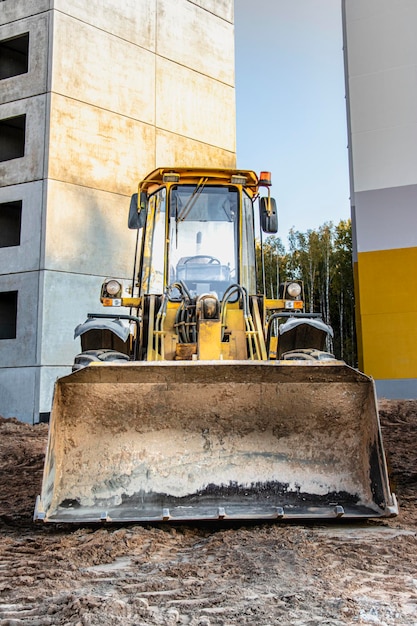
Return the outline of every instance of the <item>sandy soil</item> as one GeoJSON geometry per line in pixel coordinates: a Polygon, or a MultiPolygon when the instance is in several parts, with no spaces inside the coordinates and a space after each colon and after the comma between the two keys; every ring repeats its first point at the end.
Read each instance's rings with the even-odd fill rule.
{"type": "Polygon", "coordinates": [[[384,440],[391,471],[392,482],[400,503],[400,516],[389,520],[357,523],[250,524],[229,526],[224,524],[189,526],[64,527],[33,525],[31,520],[36,496],[39,492],[47,428],[43,425],[32,427],[13,420],[0,419],[0,626],[41,625],[111,626],[116,625],[262,625],[340,625],[344,624],[417,625],[417,401],[382,401],[380,407],[384,440]]]}

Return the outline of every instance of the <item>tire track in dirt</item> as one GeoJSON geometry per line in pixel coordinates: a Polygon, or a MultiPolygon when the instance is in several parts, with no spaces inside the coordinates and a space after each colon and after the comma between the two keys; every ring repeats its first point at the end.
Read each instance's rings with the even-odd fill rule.
{"type": "Polygon", "coordinates": [[[195,626],[274,625],[303,626],[357,624],[388,626],[417,626],[417,503],[417,401],[383,403],[381,409],[383,432],[400,506],[400,516],[389,520],[352,523],[255,524],[174,526],[165,525],[145,526],[138,525],[90,527],[34,526],[32,520],[35,497],[39,492],[47,430],[44,426],[31,427],[12,420],[0,420],[0,626],[118,626],[144,626],[180,624],[195,626]]]}

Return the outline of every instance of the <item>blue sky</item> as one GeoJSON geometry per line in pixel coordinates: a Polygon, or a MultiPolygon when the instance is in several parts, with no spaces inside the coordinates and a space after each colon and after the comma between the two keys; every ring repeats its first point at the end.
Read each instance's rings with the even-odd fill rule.
{"type": "Polygon", "coordinates": [[[278,234],[284,242],[291,227],[303,232],[329,221],[336,223],[350,216],[347,142],[341,13],[340,0],[235,0],[236,96],[237,118],[237,162],[239,168],[272,171],[272,195],[277,199],[280,225],[278,234]]]}

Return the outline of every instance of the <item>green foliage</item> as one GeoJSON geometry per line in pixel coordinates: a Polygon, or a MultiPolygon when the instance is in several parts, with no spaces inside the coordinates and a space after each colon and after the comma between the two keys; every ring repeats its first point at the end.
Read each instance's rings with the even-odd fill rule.
{"type": "MultiPolygon", "coordinates": [[[[268,298],[278,298],[278,288],[280,283],[286,280],[289,275],[289,256],[286,252],[284,246],[279,238],[271,235],[263,242],[264,271],[265,279],[265,293],[268,298]]],[[[262,274],[262,258],[260,241],[258,242],[256,248],[257,273],[258,273],[257,279],[258,285],[263,285],[262,274]]]]}
{"type": "MultiPolygon", "coordinates": [[[[270,236],[263,242],[264,256],[265,294],[269,298],[277,297],[279,284],[285,280],[300,279],[304,281],[306,308],[307,312],[321,312],[324,321],[332,326],[334,333],[333,342],[327,348],[350,365],[356,366],[357,362],[355,324],[352,249],[352,237],[351,220],[345,220],[336,225],[327,222],[316,230],[309,230],[305,233],[291,230],[289,236],[289,251],[278,237],[270,236]]],[[[262,259],[260,242],[257,247],[258,277],[258,284],[262,286],[262,259]]]]}

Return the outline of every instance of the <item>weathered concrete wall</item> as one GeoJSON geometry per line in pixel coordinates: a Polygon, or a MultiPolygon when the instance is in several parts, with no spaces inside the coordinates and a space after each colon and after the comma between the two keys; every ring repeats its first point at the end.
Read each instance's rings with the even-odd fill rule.
{"type": "Polygon", "coordinates": [[[53,8],[57,11],[72,17],[78,20],[80,24],[85,23],[128,42],[130,42],[149,50],[155,50],[156,42],[156,16],[157,0],[123,0],[123,2],[112,0],[67,0],[53,0],[53,8]]]}
{"type": "Polygon", "coordinates": [[[0,105],[0,120],[23,115],[26,115],[26,135],[24,156],[22,157],[0,162],[0,179],[2,186],[18,184],[36,180],[41,180],[44,175],[44,164],[45,144],[47,132],[46,120],[47,110],[47,101],[45,95],[38,95],[33,97],[5,103],[0,105]]]}
{"type": "Polygon", "coordinates": [[[22,200],[22,212],[20,245],[18,246],[0,248],[0,274],[15,274],[21,272],[32,272],[39,269],[40,260],[42,217],[43,195],[44,182],[39,181],[0,187],[0,204],[22,200]]]}
{"type": "Polygon", "coordinates": [[[194,4],[222,18],[227,21],[233,23],[234,17],[234,4],[228,0],[189,0],[191,4],[194,4]]]}
{"type": "MultiPolygon", "coordinates": [[[[45,13],[38,16],[23,19],[0,25],[0,41],[12,38],[28,32],[31,44],[29,47],[29,71],[16,77],[10,77],[1,81],[0,98],[0,104],[17,100],[45,93],[47,88],[48,52],[49,14],[45,13]],[[36,45],[32,44],[36,41],[36,45]]],[[[1,7],[9,5],[10,1],[2,2],[1,7]]],[[[19,6],[26,4],[23,1],[15,4],[19,6]]],[[[4,15],[2,11],[0,20],[4,21],[4,15]]]]}
{"type": "Polygon", "coordinates": [[[6,274],[0,275],[0,292],[18,291],[17,317],[18,321],[16,332],[16,339],[3,339],[0,341],[2,365],[8,368],[23,367],[31,366],[36,363],[37,340],[36,328],[39,311],[39,276],[37,272],[23,272],[15,274],[6,274]]]}
{"type": "Polygon", "coordinates": [[[26,0],[22,1],[18,0],[5,0],[2,4],[2,10],[0,14],[0,24],[4,24],[18,21],[30,16],[38,15],[52,8],[54,0],[26,0]]]}
{"type": "Polygon", "coordinates": [[[29,31],[29,72],[1,81],[0,118],[26,114],[25,156],[0,163],[0,203],[22,198],[22,245],[0,249],[0,291],[19,289],[18,339],[0,341],[0,412],[30,421],[49,409],[54,378],[68,371],[79,346],[73,339],[73,328],[85,319],[87,312],[100,311],[99,290],[102,280],[108,276],[131,279],[135,234],[126,228],[129,199],[141,178],[155,167],[168,165],[235,166],[235,125],[233,0],[95,0],[26,0],[22,2],[7,0],[1,4],[0,40],[29,31]],[[19,373],[24,362],[27,393],[19,401],[19,373]]]}

